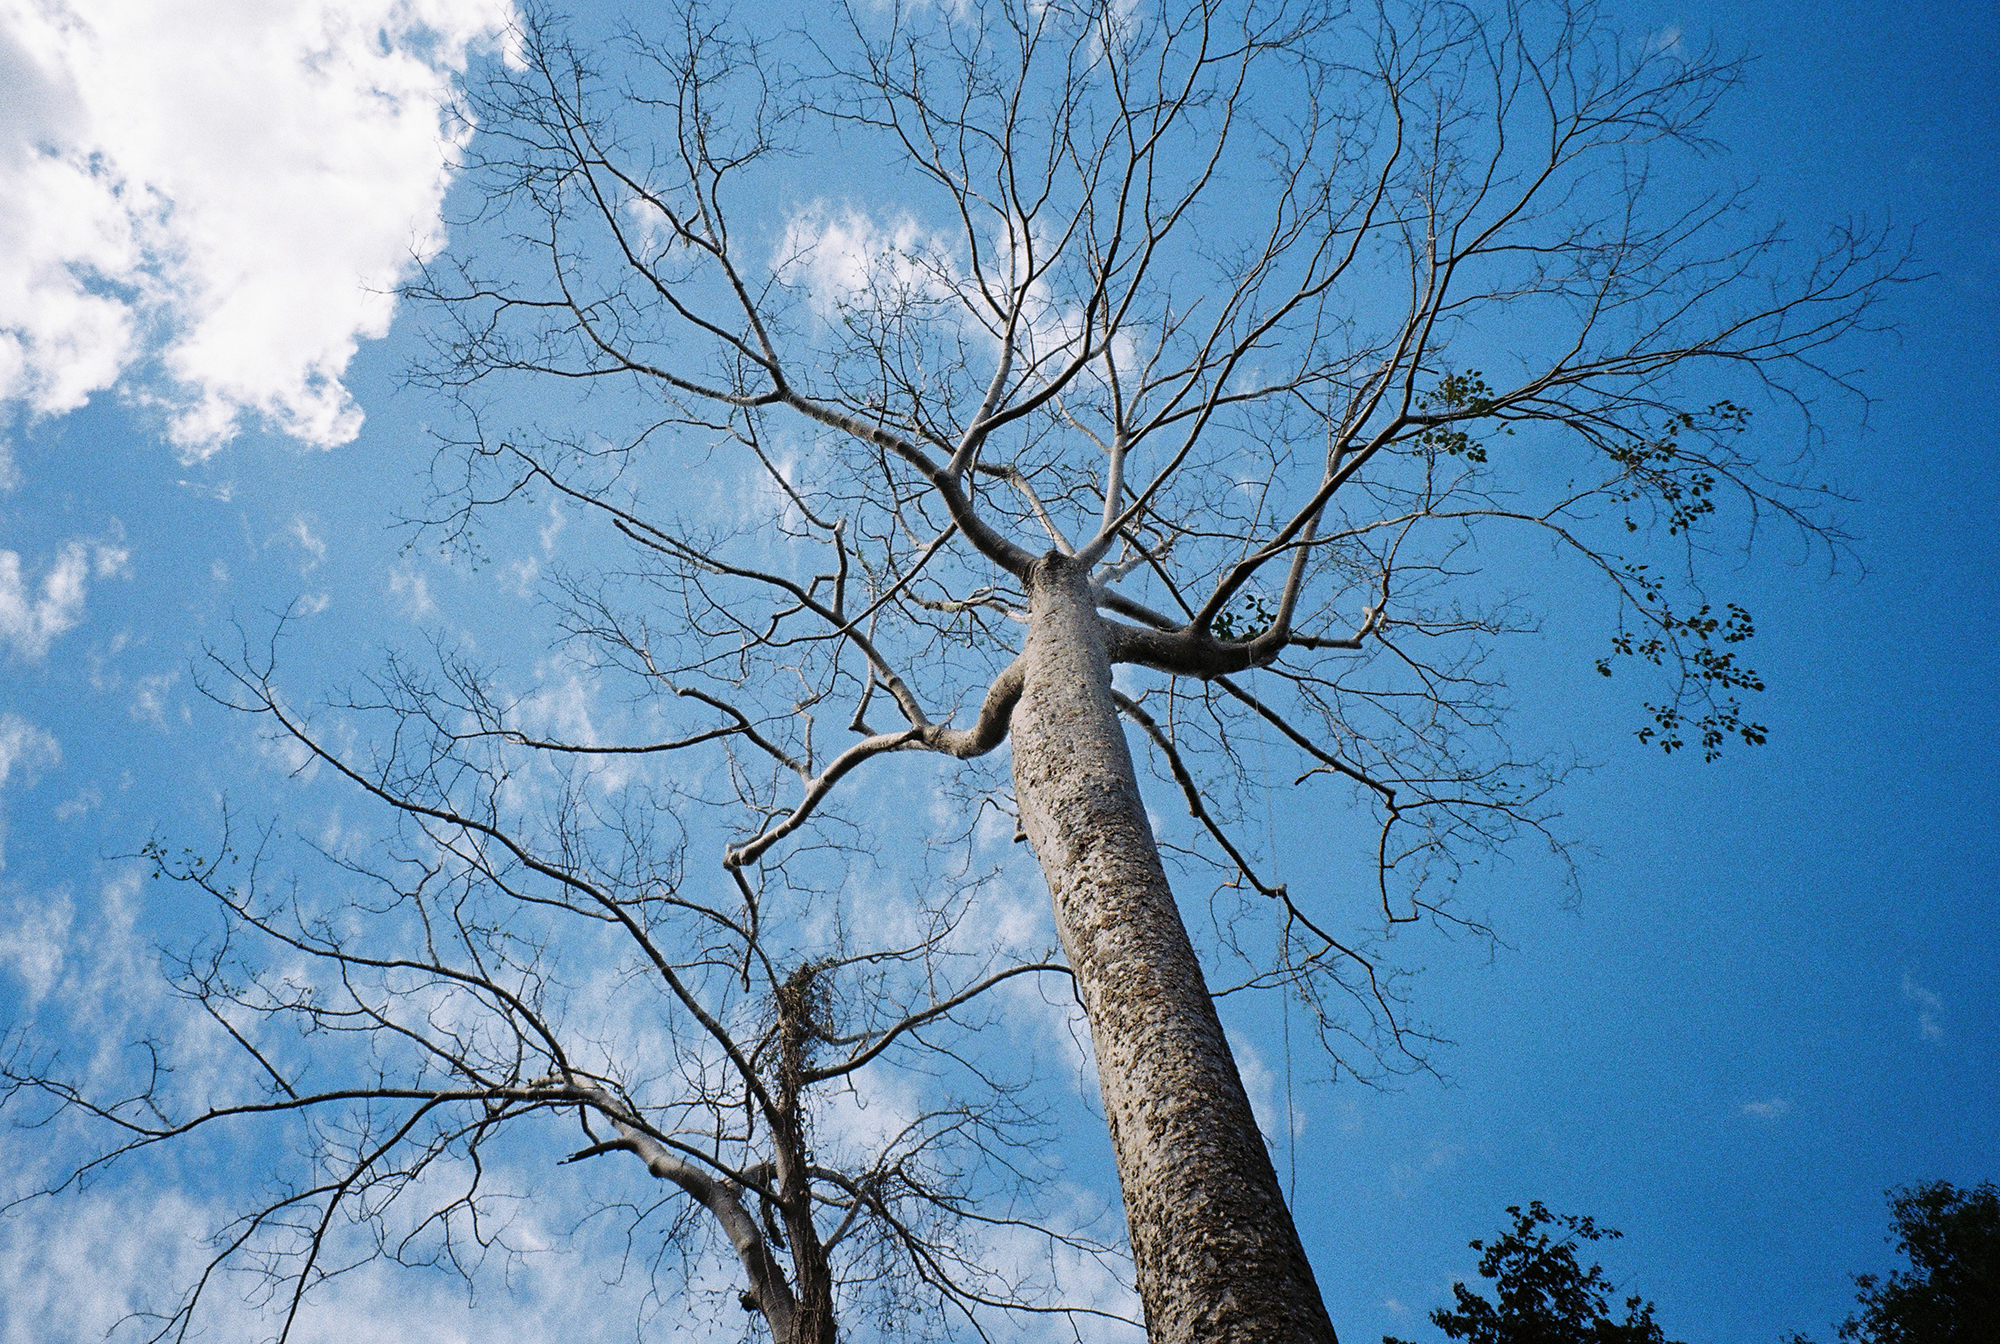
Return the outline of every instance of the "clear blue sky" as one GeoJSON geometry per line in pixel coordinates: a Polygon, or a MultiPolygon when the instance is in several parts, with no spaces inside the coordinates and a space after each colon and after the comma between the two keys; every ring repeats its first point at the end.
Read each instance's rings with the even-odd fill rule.
{"type": "MultiPolygon", "coordinates": [[[[1707,33],[1755,58],[1719,123],[1736,177],[1757,179],[1760,205],[1811,235],[1831,221],[1886,218],[1914,230],[1923,280],[1891,300],[1894,333],[1852,347],[1874,401],[1865,428],[1836,411],[1821,470],[1847,493],[1854,559],[1833,574],[1774,535],[1735,575],[1755,612],[1770,745],[1708,766],[1631,745],[1628,709],[1575,682],[1575,649],[1553,641],[1513,671],[1528,731],[1599,763],[1562,797],[1566,827],[1590,847],[1573,908],[1531,861],[1498,871],[1476,896],[1505,945],[1428,938],[1412,949],[1420,1014],[1453,1042],[1432,1056],[1442,1078],[1411,1077],[1386,1090],[1296,1085],[1297,1151],[1276,1151],[1337,1325],[1348,1343],[1435,1335],[1419,1318],[1471,1270],[1465,1241],[1500,1226],[1503,1206],[1536,1198],[1625,1230],[1602,1254],[1613,1277],[1654,1298],[1669,1336],[1696,1344],[1770,1344],[1793,1329],[1826,1339],[1851,1302],[1850,1272],[1889,1267],[1882,1190],[1908,1181],[2000,1179],[2000,729],[2000,467],[1985,412],[2000,401],[1992,332],[2000,318],[2000,12],[1992,5],[1782,5],[1620,6],[1632,31],[1707,33]]],[[[66,389],[49,354],[0,368],[0,435],[9,447],[0,516],[0,1022],[88,1040],[94,1023],[73,1016],[90,942],[130,926],[169,937],[180,915],[130,887],[131,853],[152,834],[203,840],[225,795],[264,811],[287,808],[282,764],[196,694],[189,668],[200,646],[298,601],[320,610],[305,638],[338,680],[431,630],[493,642],[530,616],[530,578],[448,568],[391,527],[426,460],[423,399],[396,389],[410,343],[379,298],[328,313],[312,301],[325,274],[393,275],[439,185],[428,181],[315,224],[305,245],[327,270],[295,267],[274,281],[272,313],[231,316],[229,258],[259,259],[267,220],[217,223],[232,197],[228,146],[160,181],[186,191],[177,259],[126,266],[110,229],[143,250],[159,238],[110,211],[49,216],[67,197],[22,166],[34,135],[7,132],[0,169],[22,187],[0,210],[0,254],[32,243],[52,266],[97,266],[97,280],[70,289],[0,266],[1,329],[95,331],[85,310],[108,294],[132,313],[130,354],[66,389]],[[248,353],[277,370],[235,389],[204,360],[248,353]],[[342,438],[330,374],[367,418],[357,437],[342,438]],[[216,446],[214,406],[247,405],[234,439],[216,446]]],[[[41,1211],[0,1229],[0,1338],[62,1339],[41,1211]]],[[[83,99],[138,162],[157,147],[119,118],[111,83],[174,79],[166,48],[78,76],[83,99]]],[[[412,160],[406,125],[384,113],[326,152],[364,178],[412,160]]],[[[0,110],[18,129],[69,115],[63,96],[15,80],[0,110]]],[[[1279,801],[1269,824],[1281,844],[1314,824],[1279,801]]],[[[0,50],[0,87],[31,45],[20,27],[0,50]]],[[[392,70],[418,108],[435,75],[392,70]]],[[[33,1141],[7,1134],[0,1149],[18,1163],[33,1141]]],[[[314,133],[312,109],[270,119],[314,133]]],[[[100,1248],[106,1276],[139,1265],[100,1248]]]]}

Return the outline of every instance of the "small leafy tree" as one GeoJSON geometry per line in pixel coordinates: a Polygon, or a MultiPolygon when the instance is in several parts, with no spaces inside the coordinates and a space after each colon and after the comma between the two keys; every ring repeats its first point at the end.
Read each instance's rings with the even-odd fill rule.
{"type": "MultiPolygon", "coordinates": [[[[1854,1275],[1861,1312],[1838,1326],[1838,1338],[1858,1344],[1980,1344],[2000,1338],[2000,1191],[1990,1180],[1966,1191],[1940,1180],[1888,1192],[1897,1252],[1908,1257],[1911,1272],[1891,1271],[1886,1280],[1872,1274],[1854,1275]]],[[[1803,1335],[1794,1335],[1792,1344],[1809,1344],[1803,1335]]]]}
{"type": "MultiPolygon", "coordinates": [[[[1597,1263],[1583,1269],[1577,1256],[1580,1242],[1620,1238],[1620,1231],[1598,1227],[1589,1215],[1554,1215],[1538,1200],[1525,1207],[1509,1206],[1514,1228],[1492,1241],[1474,1239],[1469,1247],[1482,1252],[1477,1272],[1496,1283],[1497,1306],[1461,1283],[1454,1284],[1455,1309],[1433,1310],[1429,1319],[1448,1338],[1478,1344],[1669,1344],[1654,1317],[1654,1305],[1635,1294],[1626,1298],[1623,1322],[1612,1317],[1609,1302],[1616,1289],[1597,1263]]],[[[1412,1344],[1386,1335],[1383,1344],[1412,1344]]]]}

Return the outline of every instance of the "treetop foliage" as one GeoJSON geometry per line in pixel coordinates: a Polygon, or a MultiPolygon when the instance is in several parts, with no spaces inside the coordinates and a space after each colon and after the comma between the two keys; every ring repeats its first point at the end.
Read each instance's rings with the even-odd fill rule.
{"type": "MultiPolygon", "coordinates": [[[[1613,1316],[1610,1303],[1617,1290],[1598,1264],[1581,1265],[1578,1253],[1581,1243],[1621,1238],[1620,1231],[1598,1226],[1590,1215],[1553,1214],[1537,1199],[1525,1207],[1508,1206],[1514,1227],[1493,1240],[1475,1239],[1468,1245],[1481,1253],[1478,1274],[1494,1282],[1497,1302],[1486,1299],[1463,1283],[1454,1284],[1455,1307],[1434,1309],[1429,1319],[1448,1339],[1475,1344],[1670,1344],[1654,1317],[1654,1305],[1636,1294],[1624,1298],[1624,1319],[1613,1316]]],[[[1383,1344],[1413,1344],[1385,1335],[1383,1344]]]]}
{"type": "MultiPolygon", "coordinates": [[[[1963,1190],[1942,1179],[1888,1192],[1895,1248],[1909,1260],[1909,1271],[1891,1270],[1886,1279],[1871,1272],[1855,1275],[1860,1313],[1848,1317],[1838,1328],[1838,1338],[1851,1344],[1987,1344],[2000,1339],[2000,1191],[1991,1180],[1963,1190]]],[[[1800,1334],[1793,1344],[1810,1344],[1800,1334]]]]}

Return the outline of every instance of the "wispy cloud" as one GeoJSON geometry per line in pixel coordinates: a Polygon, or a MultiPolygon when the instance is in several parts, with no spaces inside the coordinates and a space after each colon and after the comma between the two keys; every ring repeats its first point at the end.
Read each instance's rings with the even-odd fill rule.
{"type": "Polygon", "coordinates": [[[405,615],[414,620],[432,615],[436,610],[436,603],[430,592],[426,576],[413,568],[405,567],[392,572],[389,577],[389,591],[399,600],[405,615]]]}
{"type": "MultiPolygon", "coordinates": [[[[168,727],[169,696],[180,677],[178,670],[147,675],[134,682],[127,711],[134,720],[148,723],[163,730],[168,727]]],[[[187,714],[183,707],[180,717],[185,721],[187,714]]]]}
{"type": "Polygon", "coordinates": [[[13,551],[0,551],[0,638],[17,656],[33,662],[45,656],[56,638],[78,624],[83,609],[89,565],[83,545],[73,542],[64,548],[41,577],[39,585],[25,575],[20,555],[13,551]]]}
{"type": "Polygon", "coordinates": [[[324,540],[314,529],[308,519],[301,515],[295,517],[286,532],[290,539],[299,549],[305,558],[301,566],[302,572],[309,572],[325,561],[327,553],[327,546],[324,540]]]}
{"type": "Polygon", "coordinates": [[[0,788],[4,788],[17,771],[26,777],[42,767],[55,764],[60,758],[58,743],[50,734],[12,713],[0,713],[0,788]]]}
{"type": "Polygon", "coordinates": [[[1942,1019],[1946,1006],[1939,995],[1915,981],[1910,973],[1906,971],[1902,980],[1902,991],[1904,998],[1918,1006],[1918,1025],[1921,1038],[1931,1041],[1940,1040],[1945,1034],[1942,1019]]]}
{"type": "Polygon", "coordinates": [[[86,787],[70,797],[54,809],[54,816],[58,821],[69,822],[84,816],[102,804],[103,798],[101,791],[93,787],[86,787]]]}
{"type": "Polygon", "coordinates": [[[1791,1109],[1791,1104],[1787,1098],[1775,1096],[1767,1099],[1748,1102],[1741,1107],[1742,1113],[1759,1119],[1774,1120],[1785,1116],[1791,1109]]]}
{"type": "Polygon", "coordinates": [[[23,1008],[31,1014],[54,987],[65,963],[74,910],[66,892],[49,897],[17,897],[4,924],[0,924],[0,965],[13,975],[25,991],[23,1008]]]}
{"type": "Polygon", "coordinates": [[[119,546],[75,540],[65,543],[37,581],[29,576],[18,551],[0,550],[0,642],[25,661],[37,661],[46,656],[54,641],[81,621],[90,577],[109,577],[128,573],[129,552],[119,546]]]}
{"type": "MultiPolygon", "coordinates": [[[[59,745],[53,736],[28,721],[10,713],[0,713],[0,789],[5,789],[12,779],[30,783],[41,769],[56,764],[60,759],[59,745]]],[[[0,810],[0,870],[5,868],[6,814],[0,810]]]]}

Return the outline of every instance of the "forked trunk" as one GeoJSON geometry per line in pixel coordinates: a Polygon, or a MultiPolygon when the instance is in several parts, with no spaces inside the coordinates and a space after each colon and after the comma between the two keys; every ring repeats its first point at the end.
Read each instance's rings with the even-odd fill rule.
{"type": "Polygon", "coordinates": [[[1335,1337],[1159,858],[1112,693],[1102,630],[1081,565],[1054,554],[1037,562],[1030,583],[1030,619],[1021,696],[1012,714],[1015,785],[1023,826],[1043,868],[1053,899],[1056,923],[1091,1029],[1151,1344],[1333,1342],[1335,1337]]]}

